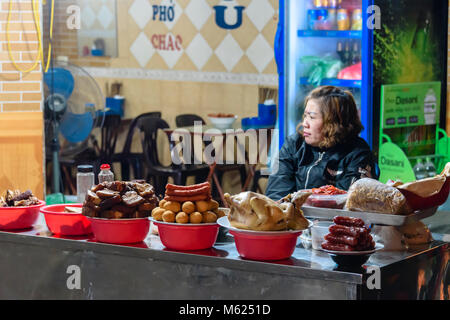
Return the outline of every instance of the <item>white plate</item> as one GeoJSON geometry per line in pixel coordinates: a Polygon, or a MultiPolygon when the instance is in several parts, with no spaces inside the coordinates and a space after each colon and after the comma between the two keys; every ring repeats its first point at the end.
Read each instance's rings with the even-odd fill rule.
{"type": "Polygon", "coordinates": [[[364,251],[339,251],[327,250],[322,248],[319,250],[321,250],[330,254],[341,255],[353,256],[360,255],[364,255],[371,254],[384,248],[384,245],[379,243],[376,243],[375,248],[376,249],[364,251]]]}
{"type": "Polygon", "coordinates": [[[218,219],[217,222],[220,226],[227,228],[234,231],[242,233],[246,233],[256,235],[275,235],[294,234],[299,233],[305,230],[310,228],[313,224],[312,222],[308,220],[309,224],[308,228],[302,230],[298,230],[276,231],[258,231],[241,229],[233,227],[230,223],[227,216],[225,216],[218,219]]]}

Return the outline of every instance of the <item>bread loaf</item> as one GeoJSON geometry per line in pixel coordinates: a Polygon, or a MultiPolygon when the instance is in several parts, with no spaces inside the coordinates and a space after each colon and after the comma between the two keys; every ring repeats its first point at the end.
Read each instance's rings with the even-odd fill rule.
{"type": "Polygon", "coordinates": [[[345,209],[353,211],[370,212],[374,212],[388,214],[404,214],[409,212],[405,197],[397,188],[384,184],[376,180],[368,178],[364,178],[357,181],[350,187],[346,204],[345,209]]]}

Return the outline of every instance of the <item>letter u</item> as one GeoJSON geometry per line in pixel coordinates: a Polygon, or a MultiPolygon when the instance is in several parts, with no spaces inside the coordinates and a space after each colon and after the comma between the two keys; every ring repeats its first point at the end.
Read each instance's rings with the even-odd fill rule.
{"type": "Polygon", "coordinates": [[[216,24],[220,27],[224,29],[235,29],[240,27],[242,23],[243,10],[246,8],[243,6],[236,6],[234,7],[237,12],[237,19],[236,23],[232,25],[228,24],[225,20],[225,12],[228,7],[226,6],[214,6],[215,12],[215,18],[216,24]]]}

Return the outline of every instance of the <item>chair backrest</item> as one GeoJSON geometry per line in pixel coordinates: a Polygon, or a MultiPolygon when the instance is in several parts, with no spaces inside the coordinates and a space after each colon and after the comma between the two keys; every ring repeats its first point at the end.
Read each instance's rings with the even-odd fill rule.
{"type": "Polygon", "coordinates": [[[204,120],[204,119],[197,115],[193,114],[182,114],[177,116],[176,117],[176,126],[179,127],[183,127],[194,126],[194,122],[197,121],[201,121],[204,126],[206,123],[204,120]]]}
{"type": "Polygon", "coordinates": [[[157,134],[159,129],[164,129],[169,128],[168,123],[164,120],[160,118],[152,117],[145,117],[138,120],[137,127],[141,133],[141,140],[144,157],[146,161],[150,166],[154,166],[161,165],[159,161],[158,155],[157,140],[157,134]]]}
{"type": "Polygon", "coordinates": [[[102,159],[108,159],[114,152],[117,140],[121,119],[120,115],[105,115],[103,125],[101,128],[101,135],[100,158],[102,159]]]}
{"type": "Polygon", "coordinates": [[[146,118],[161,118],[161,112],[147,112],[149,113],[144,113],[134,118],[130,124],[126,139],[122,153],[123,151],[124,155],[126,153],[130,153],[134,134],[137,128],[138,121],[141,119],[146,118]]]}

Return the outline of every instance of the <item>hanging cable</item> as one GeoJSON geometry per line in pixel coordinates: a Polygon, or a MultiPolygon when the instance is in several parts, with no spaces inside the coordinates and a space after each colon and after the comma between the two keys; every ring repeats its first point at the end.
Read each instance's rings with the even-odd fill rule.
{"type": "MultiPolygon", "coordinates": [[[[38,10],[38,0],[31,0],[32,6],[33,16],[35,24],[38,40],[39,47],[37,56],[32,67],[28,69],[22,69],[17,63],[12,53],[11,45],[10,36],[9,32],[11,19],[12,9],[12,0],[9,0],[9,9],[7,22],[6,29],[7,43],[9,56],[12,63],[17,70],[23,73],[28,73],[34,70],[38,64],[40,59],[44,73],[48,71],[50,65],[51,55],[51,43],[50,41],[47,56],[47,64],[45,64],[44,57],[42,42],[42,35],[40,27],[40,20],[37,12],[38,10]]],[[[53,35],[54,13],[54,0],[52,0],[51,3],[50,33],[50,38],[51,40],[53,35]]]]}

